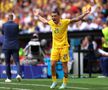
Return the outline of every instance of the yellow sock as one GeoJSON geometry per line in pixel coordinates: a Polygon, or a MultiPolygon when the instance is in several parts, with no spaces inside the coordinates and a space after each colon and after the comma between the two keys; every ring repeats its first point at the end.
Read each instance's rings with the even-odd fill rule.
{"type": "Polygon", "coordinates": [[[56,76],[52,76],[52,81],[55,82],[57,81],[56,76]]]}
{"type": "Polygon", "coordinates": [[[67,84],[67,80],[69,79],[64,77],[63,79],[63,83],[66,84],[67,84]]]}

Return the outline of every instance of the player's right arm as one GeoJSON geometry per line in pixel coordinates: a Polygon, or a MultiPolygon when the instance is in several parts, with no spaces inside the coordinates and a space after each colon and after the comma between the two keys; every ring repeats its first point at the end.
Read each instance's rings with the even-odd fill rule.
{"type": "Polygon", "coordinates": [[[39,15],[39,11],[35,10],[34,13],[35,16],[42,22],[48,24],[48,20],[39,15]]]}

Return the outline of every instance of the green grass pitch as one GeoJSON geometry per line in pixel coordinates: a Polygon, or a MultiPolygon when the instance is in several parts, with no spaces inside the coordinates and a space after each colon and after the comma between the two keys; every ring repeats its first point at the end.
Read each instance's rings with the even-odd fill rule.
{"type": "MultiPolygon", "coordinates": [[[[49,88],[52,82],[51,79],[24,79],[20,82],[18,82],[14,79],[13,78],[11,83],[6,83],[5,84],[4,79],[0,79],[0,90],[51,90],[50,88],[49,88]]],[[[64,90],[108,90],[108,78],[69,78],[68,83],[68,87],[64,90]]],[[[59,86],[61,85],[62,81],[61,79],[58,79],[58,86],[54,89],[53,90],[59,90],[59,86]]]]}

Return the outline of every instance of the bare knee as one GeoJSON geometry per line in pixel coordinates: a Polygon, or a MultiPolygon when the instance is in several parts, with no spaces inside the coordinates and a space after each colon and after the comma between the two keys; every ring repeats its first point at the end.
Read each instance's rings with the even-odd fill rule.
{"type": "Polygon", "coordinates": [[[51,67],[54,68],[55,68],[56,64],[56,61],[51,61],[51,67]]]}

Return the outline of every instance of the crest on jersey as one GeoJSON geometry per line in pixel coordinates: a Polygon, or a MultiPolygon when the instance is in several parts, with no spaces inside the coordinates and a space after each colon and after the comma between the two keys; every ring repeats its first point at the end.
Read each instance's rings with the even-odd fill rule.
{"type": "Polygon", "coordinates": [[[54,33],[59,33],[59,29],[57,28],[55,28],[54,33]]]}

